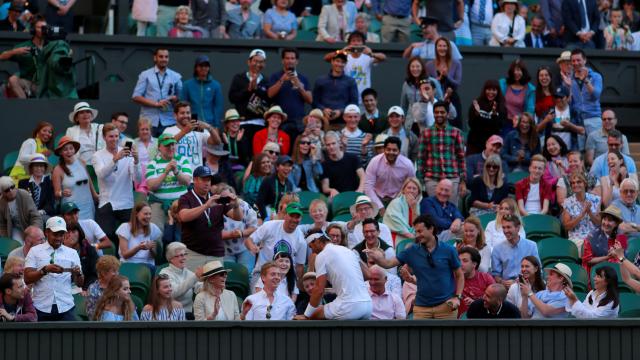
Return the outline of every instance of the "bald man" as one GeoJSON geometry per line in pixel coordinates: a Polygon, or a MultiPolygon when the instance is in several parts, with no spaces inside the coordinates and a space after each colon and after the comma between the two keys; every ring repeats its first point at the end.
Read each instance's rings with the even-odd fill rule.
{"type": "Polygon", "coordinates": [[[369,268],[369,276],[368,280],[369,286],[369,292],[372,302],[372,308],[371,319],[385,320],[400,319],[406,319],[406,310],[401,298],[397,295],[386,290],[387,271],[378,265],[374,265],[369,268]]]}
{"type": "Polygon", "coordinates": [[[475,301],[470,305],[467,314],[467,318],[472,319],[496,319],[521,318],[520,313],[517,307],[513,304],[505,300],[506,299],[507,291],[505,287],[501,284],[496,283],[488,286],[485,291],[483,298],[475,301]]]}
{"type": "Polygon", "coordinates": [[[24,245],[13,250],[9,253],[8,257],[14,256],[23,259],[25,259],[30,249],[34,246],[44,243],[45,239],[44,233],[40,227],[34,226],[30,226],[25,229],[23,237],[24,241],[24,245]]]}
{"type": "Polygon", "coordinates": [[[462,223],[464,219],[461,213],[455,204],[450,201],[453,190],[453,182],[448,179],[443,179],[437,184],[434,196],[423,199],[420,206],[421,214],[430,214],[435,223],[436,227],[436,233],[440,241],[445,241],[446,239],[461,236],[462,223]]]}

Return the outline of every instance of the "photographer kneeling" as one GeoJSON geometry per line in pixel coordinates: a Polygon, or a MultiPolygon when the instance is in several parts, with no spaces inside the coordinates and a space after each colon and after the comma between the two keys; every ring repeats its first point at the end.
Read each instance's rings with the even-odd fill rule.
{"type": "Polygon", "coordinates": [[[14,96],[21,99],[25,99],[29,97],[36,97],[39,84],[37,73],[38,68],[44,65],[43,53],[44,41],[43,29],[47,24],[43,16],[37,15],[32,18],[31,32],[32,36],[31,40],[17,44],[14,48],[0,53],[0,60],[10,60],[18,63],[19,71],[15,74],[10,76],[8,82],[8,88],[14,96]]]}

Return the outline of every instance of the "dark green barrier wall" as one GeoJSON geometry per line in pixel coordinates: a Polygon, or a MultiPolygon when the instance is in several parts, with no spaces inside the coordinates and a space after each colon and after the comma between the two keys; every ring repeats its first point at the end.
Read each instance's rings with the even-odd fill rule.
{"type": "MultiPolygon", "coordinates": [[[[265,74],[269,75],[279,69],[280,63],[278,52],[281,46],[295,46],[301,53],[300,71],[312,81],[329,71],[329,65],[322,60],[324,53],[336,49],[314,42],[242,41],[141,38],[126,36],[72,35],[70,39],[77,59],[92,55],[96,60],[96,79],[100,81],[100,101],[91,101],[101,112],[98,121],[107,121],[110,113],[117,110],[124,110],[137,117],[138,107],[129,100],[139,72],[152,66],[152,50],[161,44],[171,49],[171,60],[170,67],[180,72],[187,78],[191,78],[195,56],[206,53],[212,60],[212,72],[214,77],[222,83],[226,104],[228,88],[233,74],[246,70],[246,58],[251,49],[260,47],[266,50],[268,56],[265,74]]],[[[627,128],[640,126],[635,119],[640,108],[640,53],[595,51],[589,54],[590,64],[598,71],[604,74],[605,84],[602,100],[604,105],[614,107],[619,113],[620,125],[627,128]]],[[[538,66],[545,64],[555,67],[555,60],[559,54],[560,49],[512,49],[471,47],[462,49],[464,69],[462,86],[460,90],[465,118],[470,101],[477,96],[485,80],[504,76],[509,64],[518,57],[524,58],[533,77],[538,66]]],[[[7,129],[3,137],[9,140],[0,142],[0,154],[17,148],[30,131],[36,120],[43,119],[51,121],[59,128],[67,128],[66,116],[74,104],[62,101],[0,101],[3,110],[0,114],[3,123],[10,122],[13,126],[7,129]]],[[[399,103],[401,87],[405,74],[406,61],[400,57],[405,45],[387,45],[374,48],[387,54],[388,60],[374,68],[372,75],[373,85],[380,93],[380,109],[384,112],[391,106],[399,103]]],[[[0,49],[5,50],[27,36],[23,34],[4,34],[0,39],[0,49]]],[[[12,62],[0,62],[0,79],[6,79],[17,67],[12,62]]],[[[81,83],[85,80],[85,70],[81,67],[78,71],[78,78],[81,83]]]]}
{"type": "Polygon", "coordinates": [[[113,360],[214,359],[341,360],[449,359],[472,360],[542,360],[637,359],[640,348],[640,322],[635,320],[599,321],[467,321],[378,321],[356,322],[246,322],[122,323],[82,323],[3,324],[0,328],[0,358],[10,360],[89,360],[113,360]]]}

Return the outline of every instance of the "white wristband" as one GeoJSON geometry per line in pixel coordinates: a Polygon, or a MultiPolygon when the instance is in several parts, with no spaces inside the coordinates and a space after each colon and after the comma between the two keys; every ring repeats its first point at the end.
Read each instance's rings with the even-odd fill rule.
{"type": "Polygon", "coordinates": [[[311,317],[315,312],[317,309],[317,307],[314,307],[309,303],[304,313],[304,316],[308,318],[312,318],[311,317]]]}

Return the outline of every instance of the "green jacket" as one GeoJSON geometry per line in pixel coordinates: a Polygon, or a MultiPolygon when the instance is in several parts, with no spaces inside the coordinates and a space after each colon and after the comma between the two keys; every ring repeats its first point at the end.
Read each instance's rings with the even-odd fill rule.
{"type": "Polygon", "coordinates": [[[38,67],[38,77],[40,80],[38,95],[39,98],[57,98],[78,99],[78,94],[75,87],[76,79],[75,70],[71,64],[72,60],[71,49],[67,42],[60,40],[56,40],[48,43],[43,49],[43,58],[46,60],[43,66],[38,67]]]}

